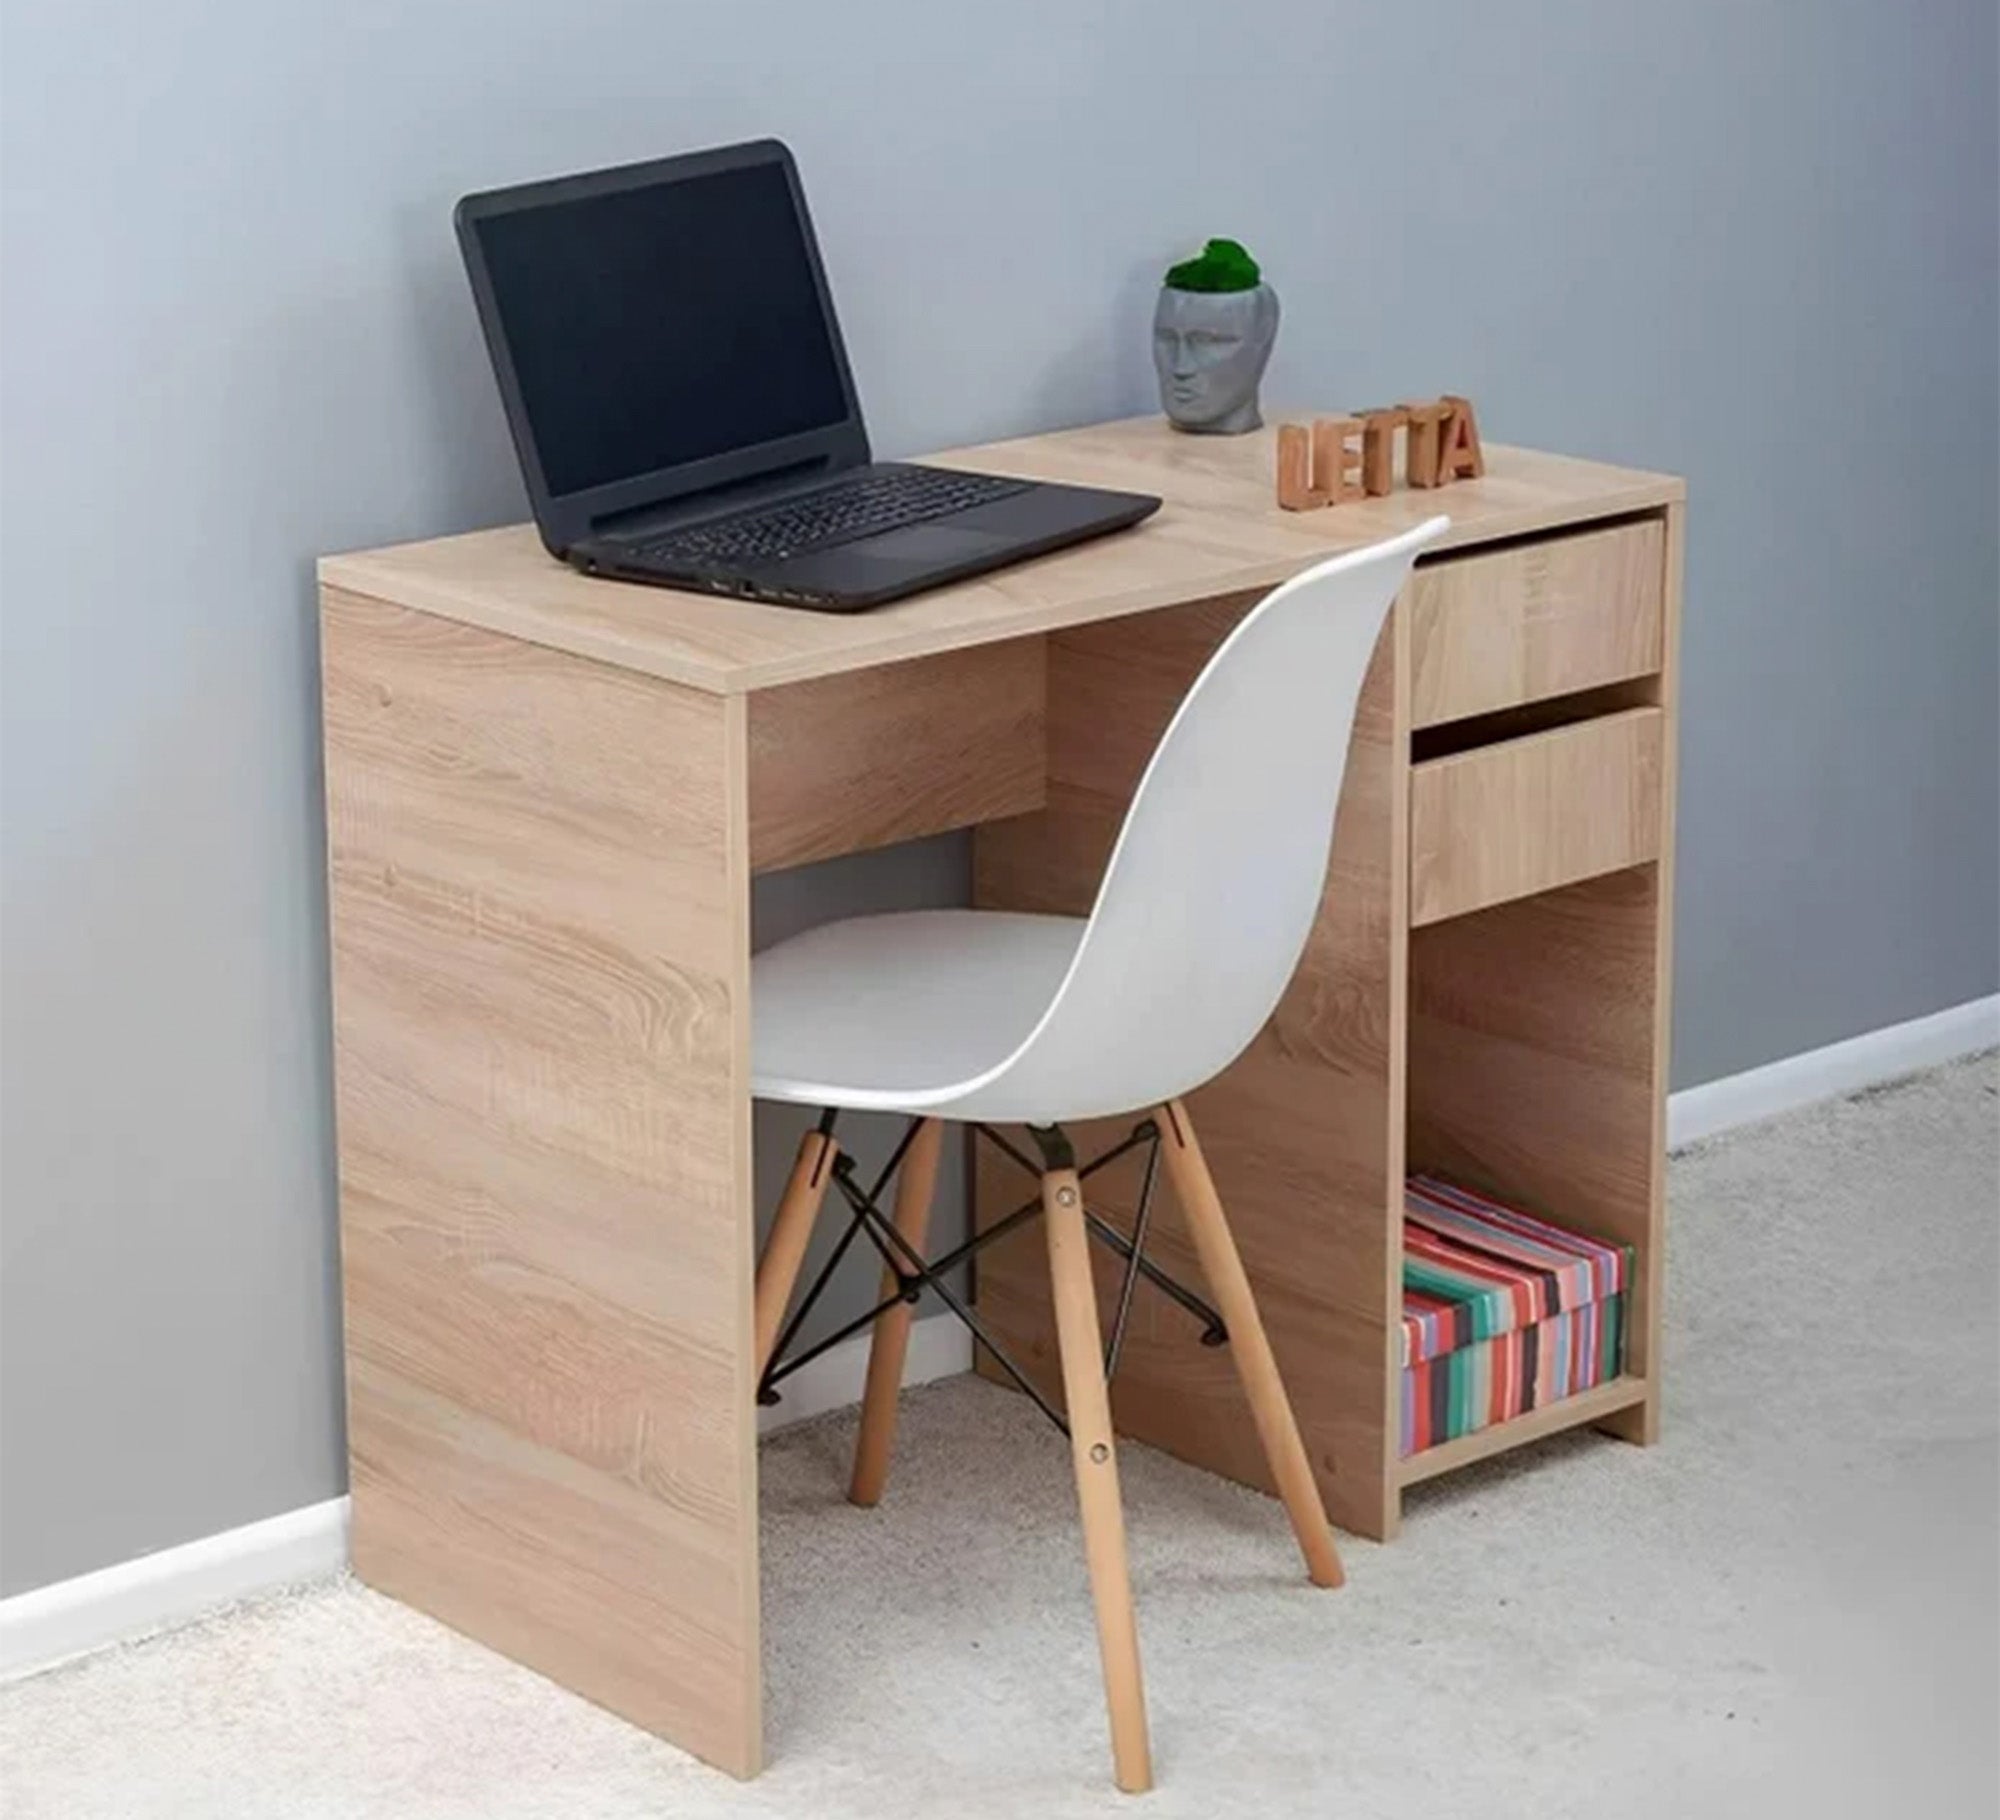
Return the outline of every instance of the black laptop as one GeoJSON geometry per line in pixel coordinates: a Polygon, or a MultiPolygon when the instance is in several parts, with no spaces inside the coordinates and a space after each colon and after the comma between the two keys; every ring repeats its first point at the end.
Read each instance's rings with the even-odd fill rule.
{"type": "Polygon", "coordinates": [[[457,230],[536,519],[550,552],[585,572],[827,610],[857,610],[1131,525],[1158,509],[1152,497],[873,460],[795,165],[782,143],[765,141],[466,197],[456,209],[457,230]]]}

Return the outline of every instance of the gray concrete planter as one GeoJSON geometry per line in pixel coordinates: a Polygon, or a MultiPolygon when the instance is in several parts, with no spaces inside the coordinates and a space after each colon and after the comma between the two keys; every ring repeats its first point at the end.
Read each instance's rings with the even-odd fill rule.
{"type": "Polygon", "coordinates": [[[1163,411],[1176,428],[1192,433],[1241,434],[1261,427],[1257,392],[1275,341],[1280,315],[1277,294],[1264,282],[1253,289],[1227,292],[1186,291],[1167,286],[1161,289],[1154,322],[1154,351],[1163,411]]]}

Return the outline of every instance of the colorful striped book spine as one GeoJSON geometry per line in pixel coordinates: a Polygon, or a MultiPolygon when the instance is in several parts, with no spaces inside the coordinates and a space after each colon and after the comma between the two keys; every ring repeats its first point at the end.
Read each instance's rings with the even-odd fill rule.
{"type": "Polygon", "coordinates": [[[1568,1230],[1486,1195],[1431,1176],[1411,1177],[1406,1189],[1401,1450],[1404,1456],[1529,1412],[1616,1377],[1623,1367],[1625,1298],[1633,1265],[1633,1251],[1568,1230]]]}

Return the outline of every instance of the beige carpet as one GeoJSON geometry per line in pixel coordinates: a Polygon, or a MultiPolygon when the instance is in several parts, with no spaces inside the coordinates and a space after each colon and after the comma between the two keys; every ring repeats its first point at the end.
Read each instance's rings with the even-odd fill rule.
{"type": "Polygon", "coordinates": [[[891,1496],[870,1516],[841,1502],[852,1420],[836,1416],[773,1438],[765,1453],[769,1771],[744,1787],[345,1579],[262,1601],[20,1684],[4,1694],[4,1812],[13,1820],[215,1816],[220,1820],[673,1820],[701,1816],[1308,1816],[1877,1817],[1988,1820],[2000,1807],[1995,1757],[2000,1243],[2000,1072],[1991,1056],[1699,1148],[1675,1161],[1666,1442],[1650,1452],[1576,1436],[1427,1488],[1394,1548],[1348,1543],[1349,1588],[1326,1596],[1303,1585],[1277,1506],[1145,1450],[1127,1449],[1125,1483],[1161,1789],[1138,1807],[1111,1792],[1089,1608],[1063,1445],[1019,1399],[964,1378],[911,1395],[891,1496]]]}

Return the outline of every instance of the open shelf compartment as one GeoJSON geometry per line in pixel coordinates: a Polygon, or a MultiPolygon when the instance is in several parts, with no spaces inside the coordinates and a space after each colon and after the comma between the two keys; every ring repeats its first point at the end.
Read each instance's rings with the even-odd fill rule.
{"type": "Polygon", "coordinates": [[[1623,1376],[1629,1291],[1635,1255],[1631,1246],[1601,1240],[1558,1219],[1440,1177],[1420,1175],[1407,1181],[1404,1201],[1398,1457],[1403,1460],[1536,1413],[1623,1376]]]}
{"type": "Polygon", "coordinates": [[[1648,862],[1413,929],[1410,937],[1405,1173],[1442,1177],[1609,1246],[1626,1249],[1622,1368],[1610,1381],[1395,1460],[1391,1476],[1402,1487],[1571,1426],[1594,1422],[1629,1440],[1647,1441],[1656,1435],[1655,1355],[1662,1207],[1662,868],[1648,862]]]}

